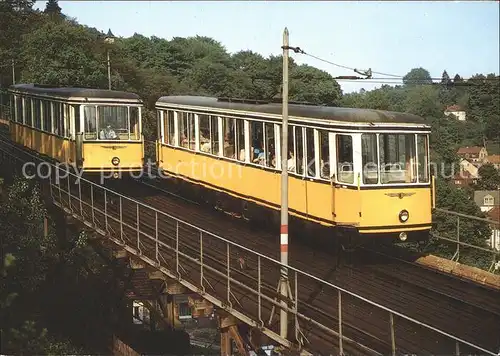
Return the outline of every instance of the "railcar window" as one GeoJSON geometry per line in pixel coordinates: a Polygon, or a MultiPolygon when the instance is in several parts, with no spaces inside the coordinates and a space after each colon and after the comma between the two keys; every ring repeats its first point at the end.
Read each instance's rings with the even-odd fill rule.
{"type": "Polygon", "coordinates": [[[175,112],[173,111],[167,111],[165,112],[164,113],[164,119],[166,127],[165,126],[164,133],[164,139],[166,144],[175,145],[176,145],[175,130],[175,112]]]}
{"type": "Polygon", "coordinates": [[[15,121],[20,122],[22,123],[23,107],[23,98],[19,96],[17,96],[16,99],[16,116],[15,121]]]}
{"type": "Polygon", "coordinates": [[[43,104],[43,125],[42,129],[47,132],[51,132],[51,102],[47,100],[44,100],[42,106],[43,104]]]}
{"type": "Polygon", "coordinates": [[[361,138],[362,150],[362,166],[363,184],[378,184],[378,161],[377,142],[377,138],[376,134],[362,134],[361,138]]]}
{"type": "Polygon", "coordinates": [[[38,129],[41,129],[41,101],[38,99],[33,99],[34,113],[34,127],[38,129]]]}
{"type": "Polygon", "coordinates": [[[338,134],[336,137],[337,159],[337,173],[338,181],[340,182],[354,184],[353,156],[353,143],[352,136],[348,135],[344,135],[338,134]]]}
{"type": "Polygon", "coordinates": [[[215,155],[219,155],[219,132],[218,117],[216,116],[210,116],[210,135],[211,149],[211,153],[215,155]]]}
{"type": "Polygon", "coordinates": [[[330,178],[330,160],[329,137],[329,132],[320,130],[318,132],[319,136],[320,152],[319,150],[320,170],[320,177],[328,179],[330,178]]]}
{"type": "Polygon", "coordinates": [[[80,112],[79,105],[70,105],[72,106],[67,106],[67,108],[65,118],[64,128],[66,137],[72,137],[71,127],[70,123],[71,119],[72,116],[70,114],[72,113],[74,118],[74,122],[78,125],[76,126],[75,127],[75,132],[79,132],[80,118],[80,112]]]}
{"type": "MultiPolygon", "coordinates": [[[[288,171],[292,172],[296,172],[296,167],[295,140],[294,141],[295,134],[295,126],[289,126],[288,135],[288,146],[287,161],[288,171]]],[[[280,130],[282,130],[282,126],[280,124],[280,130]]]]}
{"type": "Polygon", "coordinates": [[[182,112],[178,112],[179,122],[179,138],[180,146],[186,148],[194,150],[195,144],[195,137],[194,133],[195,129],[194,124],[194,114],[190,113],[182,112]]]}
{"type": "Polygon", "coordinates": [[[261,165],[265,165],[265,158],[266,156],[264,146],[264,123],[256,121],[250,121],[250,138],[251,142],[250,149],[250,161],[257,164],[261,165]]]}
{"type": "Polygon", "coordinates": [[[266,166],[276,168],[276,152],[275,135],[274,124],[265,122],[265,127],[265,148],[264,148],[266,156],[266,166]]]}
{"type": "Polygon", "coordinates": [[[427,135],[417,135],[417,141],[418,163],[418,179],[420,183],[429,183],[429,178],[428,151],[427,149],[428,145],[427,141],[428,137],[427,135]]]}
{"type": "Polygon", "coordinates": [[[139,108],[137,107],[129,107],[129,122],[130,132],[129,139],[132,140],[138,140],[140,136],[139,127],[139,108]]]}
{"type": "Polygon", "coordinates": [[[382,184],[399,183],[412,183],[417,181],[416,172],[415,141],[415,134],[380,134],[379,139],[381,182],[382,184]]]}
{"type": "Polygon", "coordinates": [[[25,101],[24,110],[25,108],[25,119],[24,123],[29,126],[31,126],[33,125],[32,114],[32,99],[30,98],[26,98],[25,101]]]}
{"type": "Polygon", "coordinates": [[[211,117],[208,115],[199,115],[199,151],[207,153],[212,153],[211,150],[211,117]]]}
{"type": "Polygon", "coordinates": [[[195,124],[195,114],[193,113],[188,113],[188,135],[189,149],[194,151],[196,146],[196,141],[195,137],[196,137],[195,133],[196,129],[195,124]]]}
{"type": "Polygon", "coordinates": [[[159,138],[161,135],[161,142],[165,144],[173,144],[168,134],[169,132],[169,126],[170,124],[168,118],[170,111],[173,115],[174,114],[171,110],[166,110],[162,111],[158,110],[157,112],[158,132],[157,134],[159,138]],[[161,116],[163,113],[163,133],[162,135],[161,128],[161,116]]]}
{"type": "MultiPolygon", "coordinates": [[[[96,106],[84,106],[84,118],[85,140],[97,140],[97,134],[96,111],[96,106]]],[[[66,105],[65,113],[65,117],[69,116],[69,106],[66,105]]],[[[65,122],[66,125],[66,119],[65,122]]]]}
{"type": "Polygon", "coordinates": [[[296,169],[296,173],[299,174],[303,174],[304,172],[304,141],[303,128],[301,127],[296,126],[294,127],[295,137],[295,147],[296,169]]]}
{"type": "Polygon", "coordinates": [[[316,176],[315,155],[315,146],[314,133],[314,129],[310,128],[306,128],[306,172],[307,176],[314,177],[316,176]]]}
{"type": "Polygon", "coordinates": [[[98,113],[99,129],[99,139],[104,140],[114,140],[118,139],[123,140],[129,140],[128,108],[124,106],[97,106],[98,113]]]}
{"type": "Polygon", "coordinates": [[[57,135],[61,135],[59,128],[59,127],[61,120],[61,103],[56,102],[55,101],[54,106],[53,125],[52,132],[57,135]]]}
{"type": "Polygon", "coordinates": [[[236,148],[237,146],[236,152],[238,152],[238,154],[237,159],[241,161],[245,161],[245,135],[244,124],[244,120],[238,119],[236,119],[236,148]]]}
{"type": "Polygon", "coordinates": [[[225,117],[223,120],[224,145],[223,152],[223,156],[229,158],[235,158],[235,119],[225,117]]]}

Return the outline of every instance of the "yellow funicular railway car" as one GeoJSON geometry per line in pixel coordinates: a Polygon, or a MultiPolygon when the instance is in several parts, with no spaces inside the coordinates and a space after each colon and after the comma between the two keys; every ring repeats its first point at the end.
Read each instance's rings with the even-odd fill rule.
{"type": "Polygon", "coordinates": [[[141,121],[143,102],[137,94],[128,92],[87,88],[55,87],[33,84],[15,84],[8,89],[11,99],[11,122],[10,127],[11,139],[17,143],[60,162],[71,166],[86,174],[107,173],[106,177],[120,177],[122,172],[137,172],[143,170],[144,145],[141,121]]]}
{"type": "MultiPolygon", "coordinates": [[[[422,118],[411,114],[364,109],[317,106],[291,103],[289,107],[288,156],[289,188],[289,213],[300,220],[338,228],[330,231],[355,231],[356,236],[385,236],[394,241],[426,240],[432,224],[431,213],[433,202],[433,181],[429,171],[429,140],[430,128],[422,118]]],[[[262,207],[268,209],[264,216],[272,216],[272,221],[279,222],[280,194],[282,104],[278,103],[194,96],[165,96],[158,99],[156,106],[159,122],[158,163],[159,171],[188,182],[216,194],[210,197],[209,202],[237,201],[244,215],[262,217],[262,207]]]]}

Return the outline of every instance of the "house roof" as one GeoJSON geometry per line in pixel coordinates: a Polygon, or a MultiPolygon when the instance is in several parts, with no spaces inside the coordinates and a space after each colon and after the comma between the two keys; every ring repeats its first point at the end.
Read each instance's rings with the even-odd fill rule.
{"type": "Polygon", "coordinates": [[[461,106],[457,105],[453,105],[448,107],[445,109],[445,112],[451,112],[464,111],[464,110],[461,106]]]}
{"type": "Polygon", "coordinates": [[[472,174],[468,171],[465,170],[461,172],[456,174],[453,179],[458,180],[473,179],[477,179],[477,176],[476,176],[472,174]]]}
{"type": "Polygon", "coordinates": [[[479,206],[483,206],[484,204],[484,198],[489,195],[491,195],[494,199],[494,205],[499,205],[500,195],[500,191],[498,190],[493,190],[489,191],[483,190],[481,191],[475,191],[474,194],[474,199],[475,203],[479,206]]]}
{"type": "Polygon", "coordinates": [[[457,150],[457,154],[479,154],[483,147],[476,146],[472,146],[472,147],[467,146],[465,147],[460,147],[458,151],[457,150]]]}
{"type": "Polygon", "coordinates": [[[487,156],[487,161],[493,164],[500,164],[500,155],[491,155],[487,156]]]}
{"type": "Polygon", "coordinates": [[[492,220],[499,222],[500,222],[500,206],[498,205],[493,208],[493,209],[488,212],[488,217],[492,220]]]}

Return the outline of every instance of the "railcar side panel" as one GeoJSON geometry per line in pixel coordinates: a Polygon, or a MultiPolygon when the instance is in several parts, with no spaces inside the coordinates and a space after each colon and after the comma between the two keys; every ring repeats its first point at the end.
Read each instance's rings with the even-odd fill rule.
{"type": "MultiPolygon", "coordinates": [[[[243,199],[252,201],[271,208],[279,209],[281,200],[281,193],[280,189],[281,179],[280,173],[262,169],[252,166],[244,166],[238,163],[218,159],[203,155],[164,146],[161,147],[163,158],[161,166],[164,170],[212,189],[220,190],[243,199]]],[[[324,223],[331,221],[331,202],[325,205],[325,199],[331,191],[331,185],[289,176],[289,205],[290,213],[309,219],[324,223]]]]}
{"type": "Polygon", "coordinates": [[[65,138],[39,131],[23,125],[21,125],[15,122],[11,122],[11,137],[13,141],[28,148],[36,151],[42,154],[52,158],[58,161],[71,164],[74,163],[75,153],[75,143],[65,138]]]}

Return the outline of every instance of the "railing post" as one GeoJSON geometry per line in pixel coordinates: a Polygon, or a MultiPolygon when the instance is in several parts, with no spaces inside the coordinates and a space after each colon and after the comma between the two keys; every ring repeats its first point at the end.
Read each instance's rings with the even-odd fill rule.
{"type": "Polygon", "coordinates": [[[160,264],[159,259],[159,250],[158,231],[158,211],[155,210],[155,256],[158,263],[159,264],[160,264]]]}
{"type": "Polygon", "coordinates": [[[92,222],[94,226],[96,225],[95,222],[94,202],[94,192],[93,183],[90,184],[91,190],[91,204],[92,218],[92,222]]]}
{"type": "Polygon", "coordinates": [[[396,356],[396,344],[395,337],[394,322],[394,318],[392,312],[389,313],[390,319],[390,326],[391,340],[391,344],[392,356],[396,356]]]}
{"type": "Polygon", "coordinates": [[[227,266],[227,301],[230,307],[232,307],[232,304],[230,298],[230,247],[229,243],[226,243],[227,249],[227,256],[226,260],[227,266]]]}
{"type": "Polygon", "coordinates": [[[456,340],[455,346],[456,356],[460,356],[460,345],[458,340],[456,340]]]}
{"type": "Polygon", "coordinates": [[[79,200],[80,210],[80,214],[83,218],[83,207],[82,202],[81,185],[81,180],[78,184],[79,194],[79,200]]]}
{"type": "Polygon", "coordinates": [[[137,249],[140,253],[140,231],[139,226],[140,222],[139,209],[139,204],[136,203],[136,229],[137,237],[136,235],[137,243],[137,249]]]}
{"type": "Polygon", "coordinates": [[[70,180],[70,176],[68,170],[67,172],[68,176],[67,177],[67,182],[68,196],[69,208],[72,212],[73,211],[71,201],[71,197],[70,180]]]}
{"type": "Polygon", "coordinates": [[[105,188],[104,191],[104,206],[105,224],[105,231],[108,232],[108,227],[107,210],[107,192],[105,188]]]}
{"type": "Polygon", "coordinates": [[[342,316],[342,295],[340,290],[338,290],[338,320],[339,340],[339,351],[340,355],[343,355],[343,343],[342,316]]]}
{"type": "Polygon", "coordinates": [[[176,250],[175,248],[176,256],[176,270],[179,280],[181,276],[179,270],[179,222],[180,221],[176,220],[176,250]]]}
{"type": "Polygon", "coordinates": [[[204,293],[205,291],[205,289],[203,285],[203,277],[204,279],[203,270],[203,233],[204,232],[200,231],[200,285],[204,293]]]}
{"type": "Polygon", "coordinates": [[[120,236],[122,243],[126,244],[125,243],[123,236],[123,215],[122,200],[122,196],[119,196],[119,204],[120,222],[120,236]]]}
{"type": "Polygon", "coordinates": [[[259,254],[257,257],[258,258],[257,262],[258,276],[258,317],[261,327],[264,324],[262,320],[261,300],[261,258],[259,254]]]}

